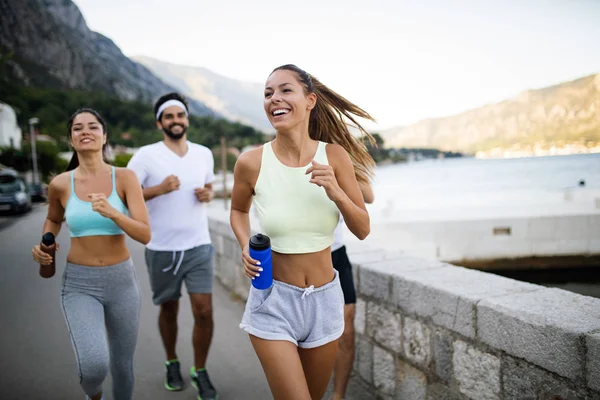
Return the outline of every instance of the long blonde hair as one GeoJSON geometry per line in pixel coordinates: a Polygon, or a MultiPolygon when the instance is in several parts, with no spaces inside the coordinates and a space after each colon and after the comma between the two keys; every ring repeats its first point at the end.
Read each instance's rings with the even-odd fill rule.
{"type": "Polygon", "coordinates": [[[310,115],[309,124],[309,135],[311,139],[340,145],[346,150],[352,161],[357,182],[368,184],[372,177],[375,164],[364,143],[365,138],[375,147],[376,142],[372,135],[368,132],[355,120],[356,116],[375,122],[374,118],[363,109],[352,103],[323,84],[316,78],[293,64],[287,64],[274,69],[272,73],[279,70],[287,70],[296,73],[299,81],[304,87],[305,93],[314,93],[317,97],[317,102],[310,115]],[[360,131],[362,137],[358,139],[349,132],[347,120],[360,131]]]}

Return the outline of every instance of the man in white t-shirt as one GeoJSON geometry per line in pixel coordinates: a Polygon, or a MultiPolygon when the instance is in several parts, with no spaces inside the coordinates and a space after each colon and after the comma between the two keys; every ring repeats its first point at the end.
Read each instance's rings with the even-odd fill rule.
{"type": "Polygon", "coordinates": [[[176,93],[171,93],[161,97],[156,103],[154,109],[157,125],[164,133],[164,141],[141,147],[130,160],[128,167],[135,172],[142,186],[150,218],[152,237],[146,248],[145,253],[154,304],[160,305],[159,328],[167,358],[165,386],[168,390],[177,391],[184,389],[184,382],[175,348],[178,328],[177,319],[183,281],[189,294],[194,317],[193,340],[195,366],[190,367],[192,384],[199,390],[199,398],[205,400],[216,399],[217,393],[208,376],[205,365],[213,333],[212,296],[214,269],[213,257],[214,253],[209,234],[206,203],[213,199],[212,183],[215,179],[214,172],[214,158],[209,148],[187,141],[186,131],[189,124],[187,103],[184,97],[176,93]]]}
{"type": "MultiPolygon", "coordinates": [[[[344,221],[340,213],[340,220],[334,232],[334,242],[331,247],[333,267],[337,270],[345,301],[344,312],[345,326],[344,331],[340,340],[333,373],[334,379],[334,392],[331,400],[339,400],[344,398],[348,382],[354,359],[355,348],[354,319],[355,315],[356,295],[351,263],[347,255],[343,237],[343,231],[345,227],[344,221]]],[[[365,203],[370,204],[374,202],[374,194],[371,185],[366,183],[359,183],[359,184],[365,203]]]]}

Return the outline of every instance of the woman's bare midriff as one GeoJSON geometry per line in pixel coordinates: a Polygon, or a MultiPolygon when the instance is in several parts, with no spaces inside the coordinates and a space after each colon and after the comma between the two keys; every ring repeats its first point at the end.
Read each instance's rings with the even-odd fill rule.
{"type": "Polygon", "coordinates": [[[331,258],[331,252],[329,247],[321,251],[313,253],[301,254],[283,254],[272,251],[273,279],[280,281],[302,288],[310,286],[319,287],[331,282],[335,276],[331,258]]]}
{"type": "Polygon", "coordinates": [[[123,262],[130,258],[130,254],[126,244],[125,235],[92,236],[71,238],[71,243],[70,250],[67,256],[67,261],[74,264],[96,267],[111,266],[123,262]]]}

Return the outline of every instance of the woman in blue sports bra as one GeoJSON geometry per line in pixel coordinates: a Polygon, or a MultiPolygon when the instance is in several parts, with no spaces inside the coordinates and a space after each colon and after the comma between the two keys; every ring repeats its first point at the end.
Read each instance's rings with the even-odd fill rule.
{"type": "Polygon", "coordinates": [[[242,249],[242,260],[246,275],[250,278],[260,274],[260,268],[249,254],[250,225],[249,212],[251,205],[255,207],[262,232],[271,238],[272,260],[274,283],[269,289],[259,290],[251,286],[240,328],[247,332],[264,370],[274,398],[289,400],[321,399],[326,389],[335,363],[338,341],[344,330],[344,300],[337,271],[333,268],[330,248],[334,240],[334,232],[341,214],[351,232],[361,240],[370,233],[370,222],[358,182],[368,183],[374,164],[363,144],[350,133],[342,115],[356,125],[369,140],[374,140],[353,118],[358,117],[372,120],[369,114],[331,90],[303,70],[293,65],[284,65],[274,70],[267,80],[264,92],[264,109],[276,132],[275,139],[261,147],[241,154],[235,166],[230,219],[231,225],[242,249]]]}
{"type": "MultiPolygon", "coordinates": [[[[113,399],[118,400],[131,400],[134,382],[133,359],[137,338],[140,307],[140,296],[134,268],[126,242],[126,235],[145,245],[150,239],[149,219],[140,184],[132,170],[113,167],[106,162],[104,156],[107,141],[106,124],[97,112],[91,109],[79,109],[68,122],[69,141],[75,151],[67,171],[53,178],[48,187],[48,213],[42,232],[51,232],[57,236],[65,219],[68,226],[71,241],[63,278],[61,303],[75,353],[80,383],[89,400],[102,400],[102,384],[110,369],[113,380],[113,399]]],[[[53,259],[36,245],[33,249],[33,258],[38,264],[49,265],[53,259]]]]}

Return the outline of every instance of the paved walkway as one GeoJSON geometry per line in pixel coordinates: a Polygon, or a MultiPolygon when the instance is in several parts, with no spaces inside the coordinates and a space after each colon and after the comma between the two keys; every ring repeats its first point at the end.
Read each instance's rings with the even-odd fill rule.
{"type": "MultiPolygon", "coordinates": [[[[46,213],[46,207],[42,206],[8,224],[0,232],[0,299],[2,307],[0,314],[0,396],[3,400],[46,400],[85,399],[79,386],[74,355],[60,306],[61,277],[69,244],[69,236],[65,226],[58,240],[61,247],[57,260],[57,274],[47,281],[39,277],[38,268],[31,258],[31,246],[40,240],[42,226],[46,213]]],[[[233,299],[218,283],[214,292],[215,331],[207,368],[222,400],[233,399],[272,399],[261,367],[246,334],[237,327],[243,311],[243,304],[233,299]]],[[[164,355],[157,327],[157,308],[153,305],[143,255],[143,246],[131,241],[130,248],[135,264],[143,301],[135,365],[136,383],[134,399],[171,400],[195,399],[195,390],[189,385],[183,392],[169,393],[163,388],[164,355]]],[[[184,371],[189,371],[193,357],[191,342],[192,320],[189,302],[183,297],[179,319],[180,329],[178,351],[184,371]]],[[[106,391],[105,400],[112,400],[109,377],[105,386],[106,391]]]]}

